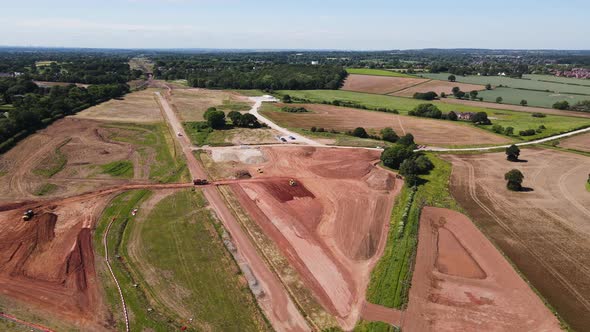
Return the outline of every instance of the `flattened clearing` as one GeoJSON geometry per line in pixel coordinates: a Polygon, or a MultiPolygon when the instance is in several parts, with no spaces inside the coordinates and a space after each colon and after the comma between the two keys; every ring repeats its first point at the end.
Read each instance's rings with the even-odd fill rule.
{"type": "Polygon", "coordinates": [[[361,92],[381,94],[386,94],[409,88],[417,84],[426,82],[429,80],[418,78],[396,77],[365,75],[349,75],[344,84],[342,90],[361,92]]]}
{"type": "Polygon", "coordinates": [[[154,93],[157,89],[148,89],[128,94],[122,99],[114,99],[92,107],[75,115],[75,117],[89,119],[109,121],[137,123],[137,122],[148,123],[159,122],[163,121],[159,106],[154,97],[154,93]]]}
{"type": "Polygon", "coordinates": [[[211,107],[215,107],[220,110],[227,111],[246,111],[250,109],[253,103],[243,96],[235,92],[220,90],[194,89],[174,89],[172,93],[172,102],[182,121],[203,121],[203,115],[206,110],[211,107]]]}
{"type": "Polygon", "coordinates": [[[299,105],[312,111],[308,113],[292,113],[277,111],[281,105],[264,104],[262,114],[283,127],[300,128],[322,127],[328,129],[335,129],[340,131],[353,129],[359,126],[369,129],[381,129],[385,127],[391,127],[400,135],[411,132],[415,137],[417,142],[423,144],[436,144],[437,146],[487,144],[500,144],[509,142],[509,140],[469,125],[449,121],[435,120],[406,116],[402,116],[390,113],[363,110],[329,105],[311,104],[305,104],[299,105]]]}

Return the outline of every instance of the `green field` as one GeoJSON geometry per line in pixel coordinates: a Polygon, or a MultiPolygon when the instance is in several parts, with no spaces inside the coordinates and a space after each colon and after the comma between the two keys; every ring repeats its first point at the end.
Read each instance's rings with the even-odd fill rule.
{"type": "MultiPolygon", "coordinates": [[[[179,326],[186,325],[193,331],[209,330],[214,331],[261,331],[268,330],[267,324],[237,266],[220,239],[221,226],[213,218],[201,193],[185,190],[163,198],[146,215],[142,215],[143,203],[152,195],[146,191],[134,191],[118,195],[105,210],[96,231],[95,243],[99,255],[105,256],[101,240],[106,226],[115,217],[115,221],[109,233],[109,252],[115,273],[122,287],[130,313],[132,331],[154,330],[159,331],[179,330],[179,326]],[[137,218],[143,218],[139,223],[129,214],[134,207],[140,207],[137,218]],[[190,317],[194,319],[192,323],[187,322],[190,317]]],[[[105,270],[99,274],[105,284],[108,302],[116,315],[118,327],[122,327],[119,297],[105,270]]]]}
{"type": "Polygon", "coordinates": [[[34,195],[39,196],[43,196],[48,195],[52,193],[58,189],[58,186],[54,184],[50,183],[45,183],[37,189],[34,193],[34,195]]]}
{"type": "Polygon", "coordinates": [[[368,75],[378,76],[399,77],[414,77],[414,76],[399,72],[395,71],[377,69],[357,68],[347,68],[346,70],[349,74],[368,75]]]}
{"type": "Polygon", "coordinates": [[[451,173],[451,165],[432,154],[427,155],[436,167],[430,174],[419,177],[425,180],[425,184],[418,186],[412,199],[412,189],[405,186],[396,201],[390,223],[390,228],[384,253],[372,272],[367,291],[367,298],[369,302],[393,308],[403,309],[407,304],[412,275],[412,269],[417,247],[418,228],[421,210],[425,206],[431,206],[449,208],[455,210],[461,210],[449,193],[448,184],[451,173]]]}
{"type": "MultiPolygon", "coordinates": [[[[547,129],[532,136],[523,137],[523,139],[530,140],[551,136],[560,133],[573,130],[585,126],[590,126],[590,119],[574,117],[552,115],[548,115],[544,118],[535,118],[530,115],[533,113],[484,108],[467,105],[462,105],[448,104],[436,101],[431,102],[445,113],[450,111],[461,112],[487,112],[493,124],[498,124],[504,127],[514,127],[516,135],[520,130],[533,129],[537,129],[540,125],[544,125],[547,129]]],[[[407,98],[382,95],[353,92],[338,90],[282,90],[278,92],[284,94],[288,94],[292,97],[305,99],[314,102],[332,101],[337,100],[352,102],[361,104],[371,108],[383,108],[396,109],[403,115],[425,101],[423,101],[407,98]]],[[[480,128],[490,131],[492,126],[480,126],[480,128]]]]}
{"type": "Polygon", "coordinates": [[[0,105],[0,111],[4,112],[13,110],[14,108],[12,104],[2,104],[4,105],[0,105]]]}
{"type": "MultiPolygon", "coordinates": [[[[484,101],[491,102],[495,102],[497,97],[503,97],[504,103],[518,105],[522,99],[527,100],[529,106],[534,106],[550,108],[555,102],[566,100],[571,104],[585,100],[590,100],[590,80],[586,80],[556,77],[547,75],[524,75],[522,79],[513,78],[502,76],[463,76],[455,75],[457,82],[485,85],[489,83],[496,88],[490,91],[481,91],[478,96],[484,98],[484,101]]],[[[418,75],[428,78],[447,81],[449,73],[439,73],[435,74],[427,73],[418,75]]]]}

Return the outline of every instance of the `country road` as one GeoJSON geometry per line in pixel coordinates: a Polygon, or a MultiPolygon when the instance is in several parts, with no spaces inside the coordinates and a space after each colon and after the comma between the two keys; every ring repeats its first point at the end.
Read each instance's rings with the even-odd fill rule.
{"type": "MultiPolygon", "coordinates": [[[[258,253],[254,245],[226,205],[217,188],[213,186],[206,186],[201,189],[206,199],[231,236],[240,256],[245,262],[238,261],[238,265],[247,264],[263,290],[263,295],[257,298],[262,309],[275,330],[280,331],[311,331],[305,319],[299,311],[278,278],[270,269],[258,253]]],[[[155,92],[167,122],[173,130],[176,138],[182,147],[190,173],[193,178],[207,178],[206,173],[193,154],[193,150],[179,119],[166,98],[159,92],[155,92]]],[[[167,93],[171,92],[170,88],[167,93]]]]}

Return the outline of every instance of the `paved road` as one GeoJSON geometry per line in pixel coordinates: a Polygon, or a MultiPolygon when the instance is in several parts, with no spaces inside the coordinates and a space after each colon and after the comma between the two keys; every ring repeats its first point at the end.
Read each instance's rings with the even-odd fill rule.
{"type": "MultiPolygon", "coordinates": [[[[291,299],[279,279],[270,269],[258,253],[254,245],[226,205],[217,188],[204,186],[202,190],[206,199],[231,236],[240,256],[245,262],[237,262],[240,266],[247,264],[263,290],[264,295],[258,298],[259,303],[275,330],[280,331],[310,331],[308,324],[291,299]]],[[[194,156],[191,144],[176,114],[161,93],[155,92],[164,112],[167,121],[173,130],[180,144],[185,155],[190,173],[193,178],[207,178],[206,173],[194,156]]]]}
{"type": "Polygon", "coordinates": [[[324,144],[319,143],[311,139],[297,133],[291,131],[276,124],[270,120],[263,116],[258,112],[263,102],[273,102],[278,100],[270,95],[266,95],[261,97],[250,97],[249,99],[255,103],[249,112],[255,116],[258,120],[260,122],[264,123],[273,129],[280,132],[285,136],[291,136],[296,138],[296,140],[291,142],[298,143],[302,143],[307,145],[318,146],[323,146],[324,144]]]}

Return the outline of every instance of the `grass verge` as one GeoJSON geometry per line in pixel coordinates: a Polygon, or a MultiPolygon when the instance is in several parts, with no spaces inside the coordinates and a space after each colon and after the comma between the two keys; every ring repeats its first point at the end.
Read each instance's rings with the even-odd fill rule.
{"type": "Polygon", "coordinates": [[[404,187],[397,199],[392,214],[385,252],[373,270],[367,291],[367,298],[369,302],[392,308],[404,309],[407,304],[412,275],[413,266],[417,248],[417,238],[421,211],[424,206],[431,206],[448,208],[461,211],[458,205],[452,197],[448,189],[448,184],[451,173],[451,165],[432,154],[427,155],[436,167],[428,175],[420,176],[424,183],[415,188],[404,187]]]}

